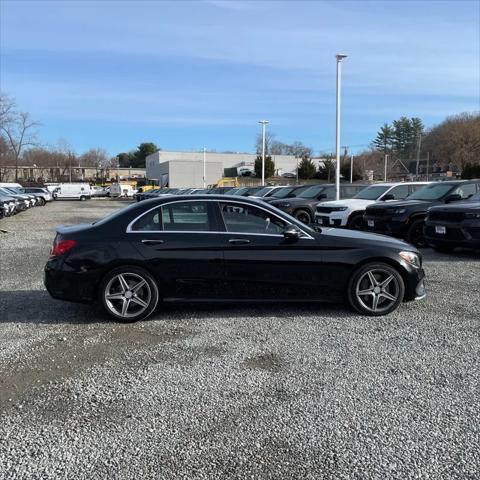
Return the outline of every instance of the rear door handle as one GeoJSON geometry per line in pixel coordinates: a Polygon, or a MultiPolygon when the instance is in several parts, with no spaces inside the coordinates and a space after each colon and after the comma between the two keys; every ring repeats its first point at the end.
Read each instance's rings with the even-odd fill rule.
{"type": "Polygon", "coordinates": [[[148,245],[152,245],[163,244],[164,242],[164,240],[156,239],[143,239],[140,241],[144,244],[148,245]]]}
{"type": "Polygon", "coordinates": [[[249,244],[250,242],[250,240],[246,239],[229,239],[229,243],[231,244],[238,245],[245,244],[249,244]]]}

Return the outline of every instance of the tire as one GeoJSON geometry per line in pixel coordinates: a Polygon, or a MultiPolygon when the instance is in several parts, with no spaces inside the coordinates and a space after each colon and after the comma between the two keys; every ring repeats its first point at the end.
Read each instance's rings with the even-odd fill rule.
{"type": "Polygon", "coordinates": [[[432,246],[432,249],[437,252],[442,253],[451,253],[454,251],[455,247],[446,245],[434,245],[436,246],[432,246]]]}
{"type": "Polygon", "coordinates": [[[312,222],[311,215],[308,211],[303,209],[298,209],[300,210],[295,211],[293,216],[298,220],[307,225],[311,223],[312,222]]]}
{"type": "Polygon", "coordinates": [[[85,201],[86,199],[86,197],[82,195],[82,197],[81,195],[79,199],[81,200],[79,201],[85,201]]]}
{"type": "Polygon", "coordinates": [[[422,217],[422,219],[418,219],[413,221],[410,226],[407,232],[406,240],[411,244],[420,247],[426,246],[427,245],[426,241],[424,237],[423,230],[425,221],[422,217]]]}
{"type": "Polygon", "coordinates": [[[356,230],[362,230],[364,226],[363,214],[357,214],[350,218],[347,224],[347,228],[349,229],[356,230]]]}
{"type": "Polygon", "coordinates": [[[44,198],[40,197],[39,202],[38,201],[39,206],[44,206],[46,204],[46,200],[44,198]]]}
{"type": "Polygon", "coordinates": [[[353,274],[349,282],[347,293],[348,302],[353,309],[362,314],[372,316],[379,316],[386,315],[396,310],[403,300],[405,292],[405,287],[403,279],[399,272],[394,268],[387,264],[379,262],[372,262],[357,269],[353,274]]]}
{"type": "Polygon", "coordinates": [[[154,312],[159,300],[159,294],[157,285],[155,280],[147,271],[142,268],[134,266],[123,266],[115,269],[109,272],[103,279],[100,284],[99,291],[99,298],[102,305],[107,314],[117,321],[124,323],[131,323],[148,318],[154,312]]]}

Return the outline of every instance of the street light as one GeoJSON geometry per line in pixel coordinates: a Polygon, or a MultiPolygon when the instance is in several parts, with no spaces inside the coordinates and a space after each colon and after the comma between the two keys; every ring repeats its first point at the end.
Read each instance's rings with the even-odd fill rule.
{"type": "Polygon", "coordinates": [[[265,154],[266,130],[266,126],[269,122],[266,120],[262,120],[258,122],[258,123],[262,125],[262,186],[266,185],[265,184],[265,154]]]}
{"type": "Polygon", "coordinates": [[[206,186],[206,149],[204,146],[203,151],[203,187],[205,190],[206,186]]]}
{"type": "Polygon", "coordinates": [[[341,54],[336,54],[336,200],[340,200],[340,118],[341,78],[341,63],[343,59],[347,57],[347,55],[341,54]]]}

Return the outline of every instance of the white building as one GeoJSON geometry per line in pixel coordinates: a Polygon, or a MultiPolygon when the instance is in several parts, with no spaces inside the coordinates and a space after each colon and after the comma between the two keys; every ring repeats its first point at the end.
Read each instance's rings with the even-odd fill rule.
{"type": "MultiPolygon", "coordinates": [[[[168,185],[173,188],[186,187],[201,188],[203,184],[203,152],[173,152],[159,151],[146,157],[146,177],[150,180],[156,180],[162,185],[168,185]]],[[[206,184],[216,184],[223,175],[224,169],[247,167],[253,171],[256,154],[234,153],[212,153],[206,152],[206,184]]],[[[282,155],[271,155],[275,165],[275,172],[279,175],[286,173],[296,173],[297,160],[294,156],[282,155]]]]}

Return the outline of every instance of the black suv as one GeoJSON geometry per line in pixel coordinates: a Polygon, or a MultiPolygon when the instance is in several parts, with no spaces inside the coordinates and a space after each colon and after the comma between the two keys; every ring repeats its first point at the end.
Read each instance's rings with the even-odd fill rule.
{"type": "Polygon", "coordinates": [[[449,205],[444,205],[433,207],[429,209],[425,223],[424,234],[427,243],[431,245],[434,250],[445,252],[453,251],[457,247],[463,247],[476,249],[480,249],[480,193],[478,193],[465,202],[460,202],[449,205]]]}
{"type": "MultiPolygon", "coordinates": [[[[270,202],[271,205],[280,209],[293,216],[303,223],[308,224],[314,222],[316,204],[323,201],[335,200],[336,194],[335,184],[320,184],[311,186],[300,192],[297,196],[293,198],[277,199],[270,202]]],[[[368,185],[357,185],[349,184],[340,186],[340,198],[351,198],[368,185]]]]}
{"type": "Polygon", "coordinates": [[[420,246],[426,245],[423,231],[428,209],[433,206],[445,204],[468,199],[480,191],[480,180],[467,180],[463,181],[453,181],[437,182],[427,185],[413,193],[403,201],[396,201],[388,203],[376,203],[366,208],[364,219],[364,229],[406,239],[409,243],[420,246]]]}

